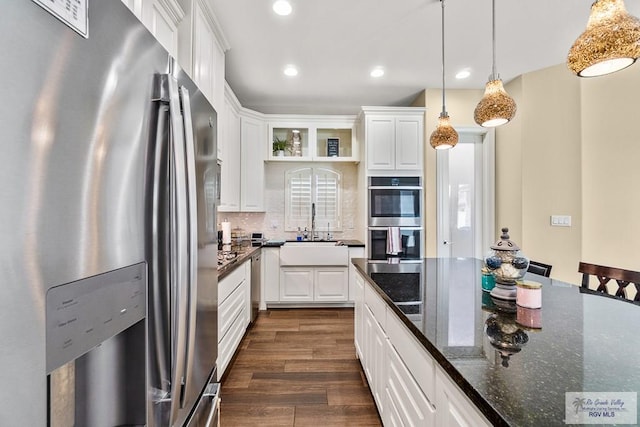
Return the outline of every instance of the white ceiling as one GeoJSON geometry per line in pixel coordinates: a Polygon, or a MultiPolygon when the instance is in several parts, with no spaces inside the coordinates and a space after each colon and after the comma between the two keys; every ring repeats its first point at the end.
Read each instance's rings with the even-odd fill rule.
{"type": "MultiPolygon", "coordinates": [[[[267,113],[336,114],[356,114],[362,105],[404,106],[409,104],[424,88],[441,88],[441,2],[437,0],[290,0],[294,12],[286,17],[276,15],[271,8],[274,0],[208,0],[231,47],[226,56],[226,79],[244,107],[267,113]],[[296,64],[300,71],[296,78],[285,77],[282,71],[286,64],[296,64]],[[374,66],[383,66],[387,74],[377,80],[368,74],[374,66]]],[[[568,49],[586,26],[592,0],[496,0],[496,45],[497,69],[505,83],[521,74],[565,62],[568,49]]],[[[491,71],[491,0],[445,0],[445,59],[447,88],[483,88],[491,71]],[[473,73],[467,80],[455,80],[455,73],[466,67],[473,73]]],[[[640,0],[628,0],[626,6],[631,15],[640,16],[640,0]]]]}

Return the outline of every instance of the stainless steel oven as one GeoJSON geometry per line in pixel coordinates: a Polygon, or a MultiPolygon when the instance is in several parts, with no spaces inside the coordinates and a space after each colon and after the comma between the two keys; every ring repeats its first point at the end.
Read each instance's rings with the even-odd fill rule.
{"type": "Polygon", "coordinates": [[[368,189],[369,193],[368,215],[370,227],[402,226],[407,227],[422,227],[422,177],[369,177],[368,189]]]}
{"type": "Polygon", "coordinates": [[[416,227],[369,227],[369,251],[368,258],[371,260],[386,260],[395,258],[403,260],[420,259],[422,252],[422,228],[416,227]],[[396,239],[397,245],[395,248],[389,244],[389,239],[396,239]],[[396,234],[395,238],[392,234],[396,234]]]}

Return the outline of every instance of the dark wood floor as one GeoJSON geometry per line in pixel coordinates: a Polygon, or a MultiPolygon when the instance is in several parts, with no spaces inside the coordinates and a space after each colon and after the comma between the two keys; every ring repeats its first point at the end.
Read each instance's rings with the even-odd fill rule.
{"type": "Polygon", "coordinates": [[[221,427],[241,426],[381,426],[380,420],[359,362],[356,358],[353,340],[353,309],[280,309],[261,312],[257,320],[244,337],[237,355],[222,382],[221,401],[221,427]]]}

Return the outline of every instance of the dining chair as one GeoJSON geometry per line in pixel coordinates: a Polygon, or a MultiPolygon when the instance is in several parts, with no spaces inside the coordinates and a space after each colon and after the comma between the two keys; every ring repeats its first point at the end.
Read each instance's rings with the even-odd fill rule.
{"type": "Polygon", "coordinates": [[[578,271],[583,274],[582,278],[581,291],[613,297],[638,304],[640,304],[640,272],[605,266],[580,262],[578,271]],[[589,287],[590,276],[595,276],[599,282],[598,287],[594,290],[589,287]],[[635,286],[635,294],[632,299],[628,291],[630,289],[629,285],[635,286]],[[608,285],[613,280],[615,284],[608,285]],[[617,289],[614,288],[617,283],[617,289]]]}
{"type": "Polygon", "coordinates": [[[528,272],[540,275],[545,277],[549,277],[551,272],[552,266],[547,264],[542,263],[533,261],[530,261],[529,264],[527,271],[528,272]]]}

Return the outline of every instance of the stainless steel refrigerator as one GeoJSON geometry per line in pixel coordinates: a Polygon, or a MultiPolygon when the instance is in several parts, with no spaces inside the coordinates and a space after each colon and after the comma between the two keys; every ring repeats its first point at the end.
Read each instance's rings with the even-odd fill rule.
{"type": "Polygon", "coordinates": [[[0,322],[0,425],[80,425],[103,426],[126,425],[200,425],[214,421],[218,397],[214,382],[217,353],[216,131],[217,115],[202,93],[120,1],[90,1],[88,17],[88,38],[84,38],[34,2],[13,0],[3,4],[0,44],[3,86],[0,108],[0,322]]]}

